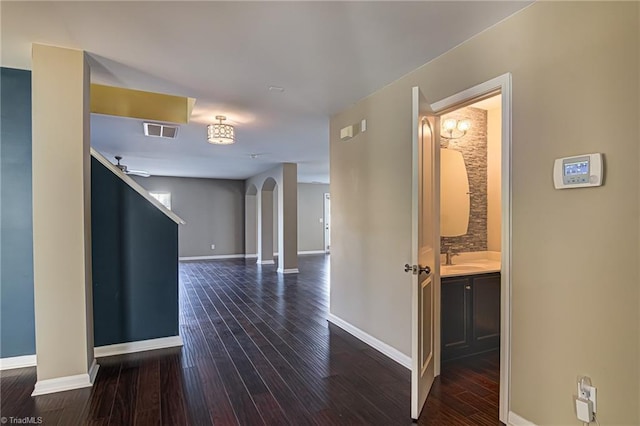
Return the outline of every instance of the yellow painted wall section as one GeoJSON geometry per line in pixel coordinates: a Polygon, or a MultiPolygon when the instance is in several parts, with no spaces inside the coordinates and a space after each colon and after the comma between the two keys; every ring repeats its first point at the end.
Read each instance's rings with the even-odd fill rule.
{"type": "Polygon", "coordinates": [[[410,354],[410,278],[401,268],[410,258],[411,118],[411,87],[418,84],[432,103],[508,72],[512,74],[513,109],[512,128],[512,346],[511,411],[538,425],[580,425],[575,415],[573,398],[578,375],[589,375],[598,390],[598,417],[602,425],[640,425],[640,268],[640,210],[639,50],[639,2],[538,2],[332,117],[330,132],[332,209],[331,312],[402,352],[410,354]],[[605,186],[587,189],[555,190],[551,179],[554,158],[601,151],[606,158],[605,186]],[[344,142],[339,139],[340,128],[367,118],[368,131],[344,142]]]}
{"type": "Polygon", "coordinates": [[[183,123],[188,123],[196,99],[191,98],[136,90],[102,85],[91,84],[91,112],[93,113],[126,117],[162,122],[183,123]]]}

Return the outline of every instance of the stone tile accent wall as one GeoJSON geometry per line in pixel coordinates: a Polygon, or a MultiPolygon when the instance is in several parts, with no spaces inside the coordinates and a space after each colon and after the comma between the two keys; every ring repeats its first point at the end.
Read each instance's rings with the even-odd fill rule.
{"type": "MultiPolygon", "coordinates": [[[[441,237],[441,250],[443,254],[450,248],[455,252],[487,251],[487,111],[482,109],[466,107],[443,116],[442,121],[450,118],[471,120],[471,128],[463,138],[450,140],[448,149],[454,149],[462,152],[469,179],[470,197],[470,215],[467,235],[457,237],[441,237]]],[[[443,138],[440,142],[446,142],[443,138]]]]}

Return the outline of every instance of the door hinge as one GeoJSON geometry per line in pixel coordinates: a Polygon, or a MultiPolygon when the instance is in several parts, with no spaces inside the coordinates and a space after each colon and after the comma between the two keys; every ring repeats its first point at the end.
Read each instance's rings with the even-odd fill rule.
{"type": "Polygon", "coordinates": [[[428,275],[431,273],[431,269],[429,266],[421,267],[418,265],[413,265],[405,264],[404,267],[404,271],[406,272],[410,272],[414,275],[418,275],[420,273],[424,273],[428,275]]]}
{"type": "Polygon", "coordinates": [[[404,267],[404,272],[410,272],[415,275],[419,274],[418,273],[418,266],[416,265],[405,264],[404,267]]]}

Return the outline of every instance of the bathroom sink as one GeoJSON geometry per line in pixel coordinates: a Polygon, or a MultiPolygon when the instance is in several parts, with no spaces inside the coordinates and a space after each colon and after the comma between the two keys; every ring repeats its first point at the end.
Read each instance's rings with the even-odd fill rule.
{"type": "Polygon", "coordinates": [[[443,264],[441,267],[441,275],[445,277],[456,276],[474,275],[478,274],[500,272],[501,268],[500,261],[485,259],[468,259],[470,260],[463,259],[459,264],[447,265],[443,264]]]}
{"type": "Polygon", "coordinates": [[[480,271],[484,271],[486,268],[482,266],[478,265],[447,265],[449,266],[445,266],[446,270],[451,273],[471,272],[480,271]]]}

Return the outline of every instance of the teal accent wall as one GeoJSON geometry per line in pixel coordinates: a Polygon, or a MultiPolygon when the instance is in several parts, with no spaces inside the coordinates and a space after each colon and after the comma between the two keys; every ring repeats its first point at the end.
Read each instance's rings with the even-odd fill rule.
{"type": "Polygon", "coordinates": [[[96,160],[92,157],[92,249],[95,346],[98,346],[178,335],[178,225],[96,160]]]}
{"type": "Polygon", "coordinates": [[[1,68],[0,73],[0,267],[0,354],[1,358],[35,354],[35,330],[33,276],[32,206],[31,91],[31,71],[1,68]]]}
{"type": "MultiPolygon", "coordinates": [[[[178,335],[178,230],[176,224],[92,157],[92,235],[94,314],[94,338],[96,346],[178,335]]],[[[33,274],[32,189],[31,72],[0,67],[0,358],[35,354],[35,332],[33,274]]]]}

